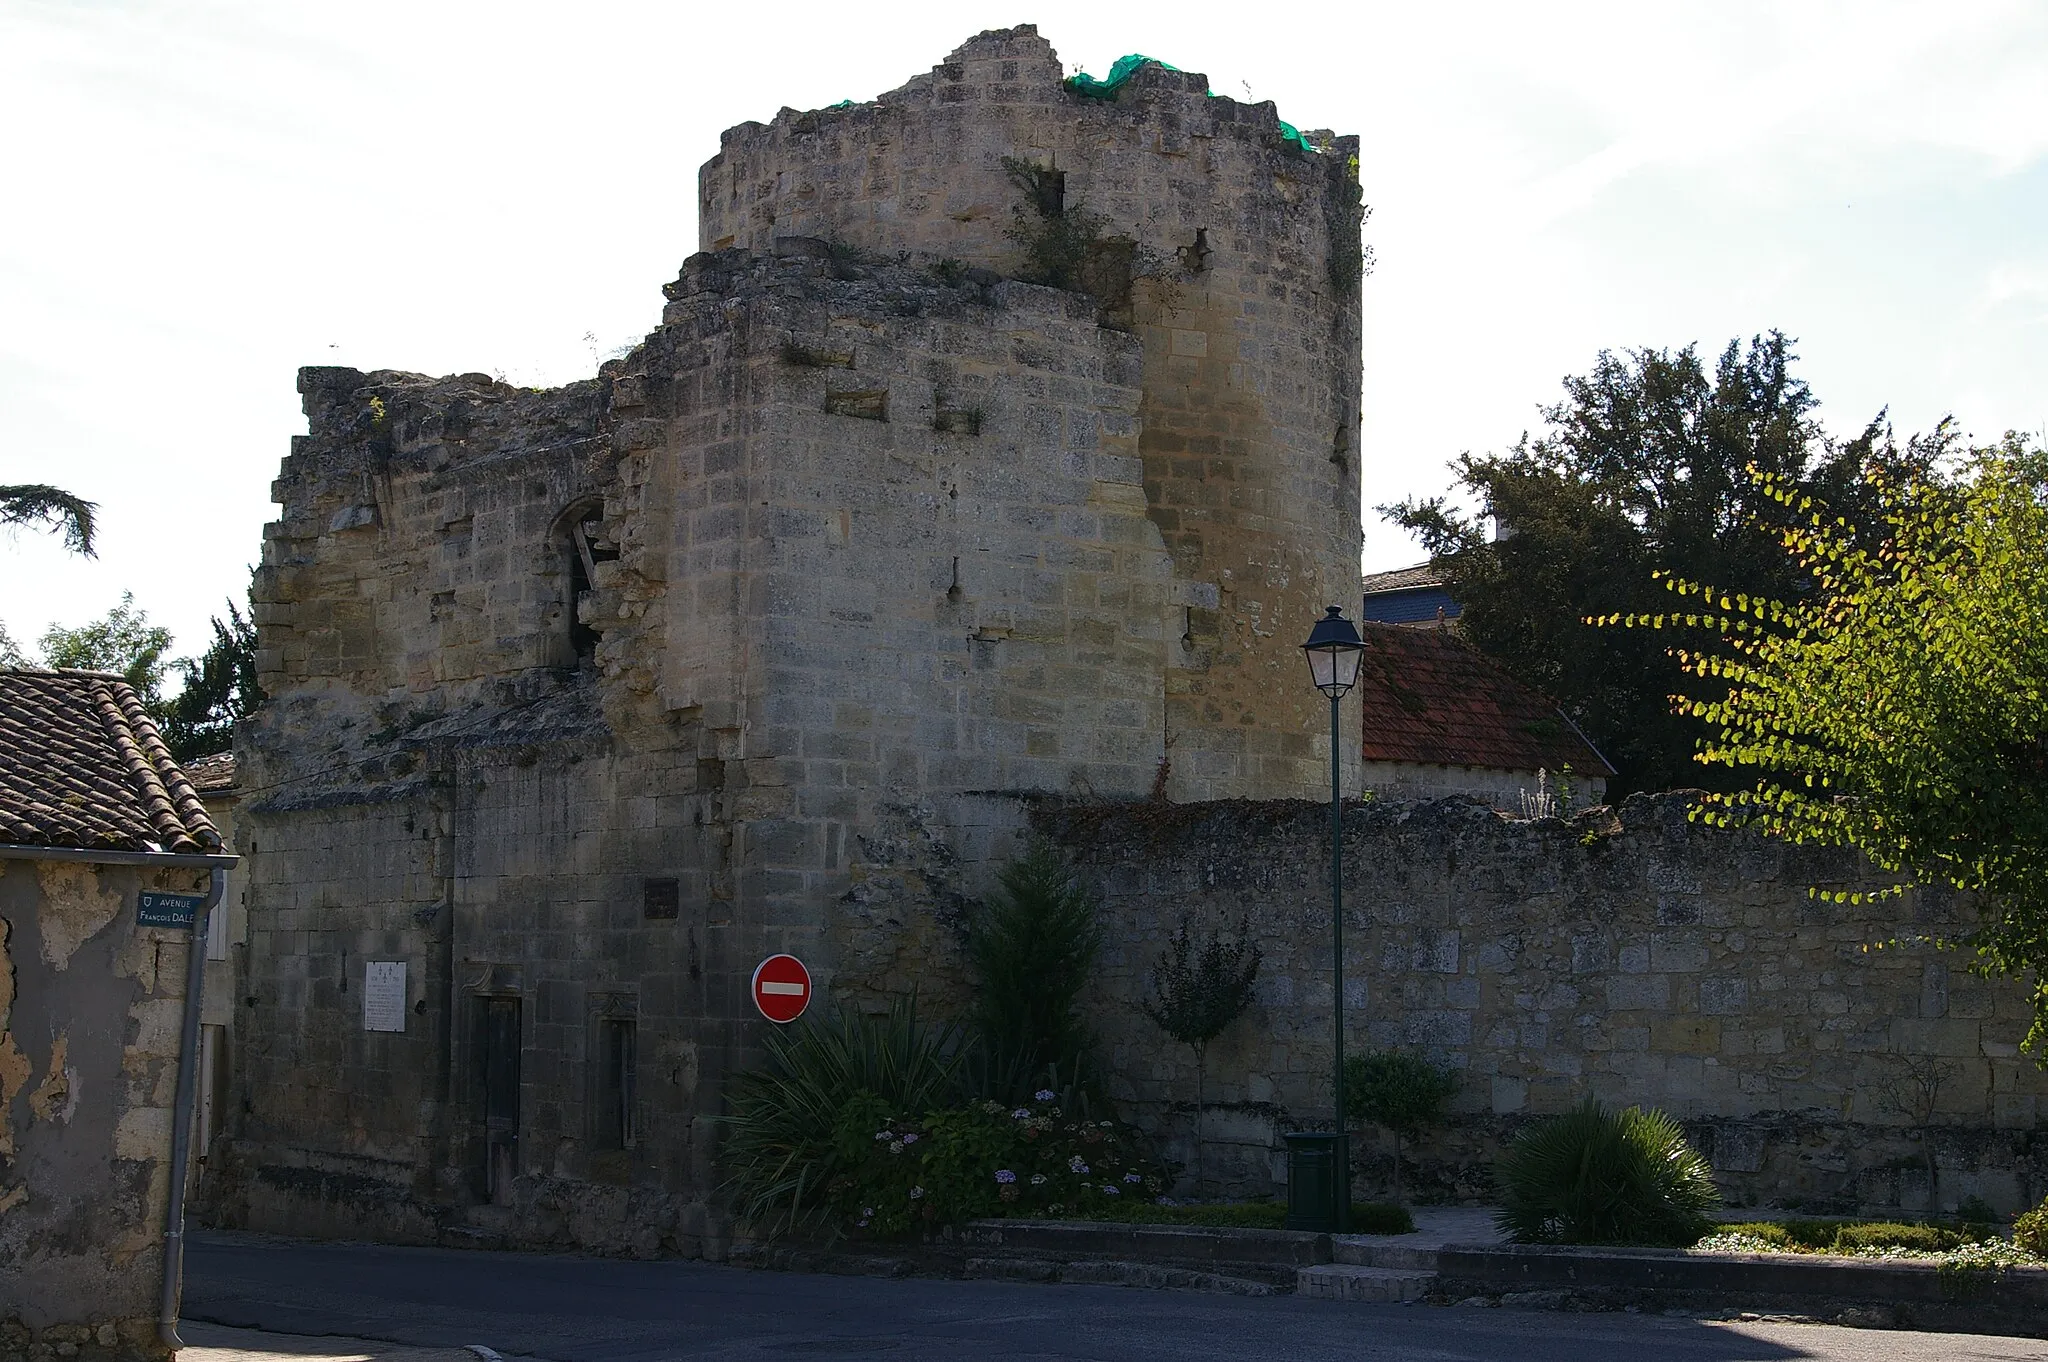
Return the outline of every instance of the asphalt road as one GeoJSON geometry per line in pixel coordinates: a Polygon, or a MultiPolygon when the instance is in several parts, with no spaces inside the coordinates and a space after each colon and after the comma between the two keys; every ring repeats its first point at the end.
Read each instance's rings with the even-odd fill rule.
{"type": "Polygon", "coordinates": [[[1107,1287],[839,1277],[763,1272],[685,1261],[650,1262],[303,1242],[234,1235],[194,1234],[188,1252],[185,1315],[192,1320],[299,1335],[349,1335],[422,1347],[481,1346],[561,1362],[665,1362],[669,1359],[765,1359],[876,1355],[893,1359],[1013,1359],[1019,1362],[1149,1362],[1153,1359],[1413,1360],[1419,1362],[1770,1362],[1780,1359],[1880,1362],[2048,1360],[2048,1342],[1762,1322],[1712,1322],[1657,1316],[1360,1304],[1107,1287]]]}

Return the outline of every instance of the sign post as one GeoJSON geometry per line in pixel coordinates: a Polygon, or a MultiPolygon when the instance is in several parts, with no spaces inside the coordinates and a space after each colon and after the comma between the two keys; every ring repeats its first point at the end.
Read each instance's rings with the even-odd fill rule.
{"type": "Polygon", "coordinates": [[[807,1008],[812,992],[810,973],[800,960],[789,954],[775,954],[763,960],[754,971],[751,986],[751,995],[760,1013],[773,1023],[786,1024],[796,1020],[807,1008]]]}

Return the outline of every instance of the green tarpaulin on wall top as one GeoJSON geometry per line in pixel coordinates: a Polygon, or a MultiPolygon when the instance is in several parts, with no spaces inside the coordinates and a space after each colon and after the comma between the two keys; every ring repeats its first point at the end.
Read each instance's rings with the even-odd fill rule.
{"type": "MultiPolygon", "coordinates": [[[[1113,99],[1121,87],[1142,67],[1148,64],[1158,65],[1166,70],[1178,72],[1181,68],[1141,54],[1129,54],[1117,60],[1112,66],[1106,78],[1099,80],[1082,71],[1062,82],[1071,91],[1092,98],[1113,99]]],[[[1292,125],[1280,120],[1278,127],[1284,139],[1313,154],[1318,150],[1292,125]]],[[[1212,98],[1214,91],[1206,91],[1212,98]]]]}

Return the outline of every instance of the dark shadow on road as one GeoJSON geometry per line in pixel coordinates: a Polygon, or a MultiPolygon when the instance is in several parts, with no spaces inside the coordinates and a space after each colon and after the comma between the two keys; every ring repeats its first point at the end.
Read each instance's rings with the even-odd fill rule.
{"type": "Polygon", "coordinates": [[[187,1258],[186,1315],[216,1324],[308,1335],[336,1334],[430,1347],[478,1345],[555,1362],[665,1362],[669,1359],[758,1359],[871,1355],[899,1360],[984,1358],[1034,1362],[1130,1362],[1134,1359],[1286,1358],[1296,1362],[1414,1359],[1435,1362],[1761,1362],[1805,1358],[1844,1362],[2048,1359],[2048,1345],[2026,1340],[1772,1324],[1732,1325],[1658,1316],[1350,1304],[1283,1296],[1260,1298],[1111,1287],[841,1277],[752,1271],[693,1261],[641,1261],[275,1240],[252,1236],[195,1234],[187,1258]]]}

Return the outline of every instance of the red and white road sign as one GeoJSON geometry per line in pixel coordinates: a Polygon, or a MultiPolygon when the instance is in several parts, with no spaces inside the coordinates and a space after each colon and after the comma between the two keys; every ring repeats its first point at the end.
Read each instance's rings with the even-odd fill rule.
{"type": "Polygon", "coordinates": [[[763,960],[754,971],[751,988],[753,1000],[764,1017],[779,1024],[793,1022],[804,1012],[810,1000],[812,989],[810,974],[800,960],[789,954],[775,954],[763,960]]]}

